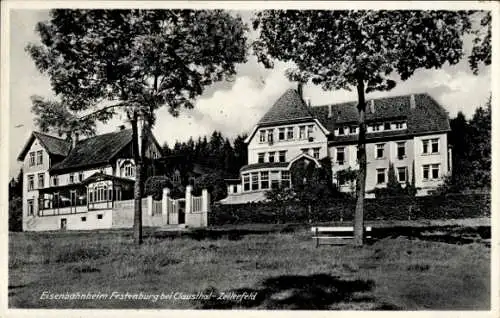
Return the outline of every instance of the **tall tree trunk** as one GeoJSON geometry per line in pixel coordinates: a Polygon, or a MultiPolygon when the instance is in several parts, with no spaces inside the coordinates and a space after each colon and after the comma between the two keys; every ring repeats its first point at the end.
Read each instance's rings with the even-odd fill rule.
{"type": "Polygon", "coordinates": [[[137,124],[138,122],[138,117],[135,113],[131,121],[132,127],[132,132],[133,156],[136,167],[136,172],[134,186],[134,220],[133,231],[134,243],[138,244],[142,244],[142,185],[141,181],[142,175],[142,161],[141,155],[139,151],[138,128],[137,124]]]}
{"type": "Polygon", "coordinates": [[[354,244],[357,246],[363,246],[364,219],[364,203],[366,179],[366,168],[367,164],[366,159],[366,155],[365,136],[366,130],[365,115],[366,107],[364,87],[364,83],[362,79],[359,79],[357,87],[358,97],[359,130],[358,141],[359,171],[356,186],[357,198],[354,219],[354,244]]]}

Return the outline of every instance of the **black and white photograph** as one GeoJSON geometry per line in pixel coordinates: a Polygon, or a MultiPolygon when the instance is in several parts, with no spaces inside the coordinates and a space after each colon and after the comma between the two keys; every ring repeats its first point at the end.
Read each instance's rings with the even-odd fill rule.
{"type": "Polygon", "coordinates": [[[492,1],[298,2],[209,1],[161,2],[68,2],[4,1],[2,7],[1,201],[5,265],[4,312],[6,316],[27,310],[70,309],[68,315],[97,315],[111,309],[195,310],[201,312],[240,310],[265,314],[298,310],[326,314],[391,311],[446,312],[465,311],[487,317],[498,316],[498,243],[492,235],[495,181],[492,166],[492,110],[500,99],[498,75],[499,3],[492,1]]]}

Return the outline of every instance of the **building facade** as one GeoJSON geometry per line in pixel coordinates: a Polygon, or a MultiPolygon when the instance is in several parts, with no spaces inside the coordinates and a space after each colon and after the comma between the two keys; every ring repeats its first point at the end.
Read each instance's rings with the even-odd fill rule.
{"type": "MultiPolygon", "coordinates": [[[[324,160],[331,162],[333,181],[343,192],[354,191],[355,185],[353,181],[341,179],[339,171],[359,168],[357,157],[358,121],[357,103],[353,102],[319,106],[312,106],[305,102],[298,90],[290,89],[283,94],[257,124],[247,138],[248,150],[248,164],[240,169],[240,179],[230,180],[228,186],[228,197],[220,202],[224,205],[264,200],[265,192],[273,188],[293,186],[291,182],[290,169],[295,162],[304,161],[313,163],[319,167],[324,160]]],[[[437,188],[451,171],[451,151],[448,147],[447,134],[450,129],[448,115],[438,103],[426,93],[369,100],[367,104],[366,117],[367,130],[366,137],[367,170],[366,187],[367,197],[374,196],[373,189],[387,186],[389,168],[392,163],[398,181],[404,186],[412,180],[418,190],[417,195],[427,195],[437,188]]]]}
{"type": "MultiPolygon", "coordinates": [[[[23,231],[33,231],[67,229],[87,229],[110,228],[114,202],[133,198],[133,188],[135,177],[135,163],[133,158],[132,129],[121,129],[119,131],[79,140],[74,135],[72,141],[36,132],[32,133],[18,158],[23,164],[23,231]]],[[[145,137],[145,160],[153,160],[161,157],[161,148],[150,131],[145,137]]]]}

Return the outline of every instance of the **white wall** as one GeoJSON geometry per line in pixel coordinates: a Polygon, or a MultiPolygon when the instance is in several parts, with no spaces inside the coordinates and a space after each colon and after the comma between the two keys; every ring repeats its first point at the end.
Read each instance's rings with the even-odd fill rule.
{"type": "Polygon", "coordinates": [[[81,230],[104,229],[112,228],[112,210],[100,210],[98,211],[91,211],[84,213],[38,217],[30,217],[23,220],[23,230],[28,231],[41,231],[60,230],[61,219],[67,219],[67,230],[81,230]],[[102,215],[102,220],[96,217],[100,214],[102,215]],[[87,221],[82,221],[81,217],[85,217],[87,221]]]}
{"type": "MultiPolygon", "coordinates": [[[[416,187],[424,189],[433,189],[443,183],[443,178],[449,173],[448,168],[448,149],[447,136],[446,132],[441,134],[438,134],[414,137],[415,166],[416,182],[416,187]],[[440,179],[436,180],[431,180],[423,181],[423,166],[428,164],[440,164],[440,179]],[[427,139],[432,139],[435,138],[439,138],[438,153],[432,154],[424,154],[422,148],[422,140],[427,139]]],[[[431,144],[429,142],[429,149],[431,148],[431,144]]]]}
{"type": "MultiPolygon", "coordinates": [[[[312,148],[320,148],[319,159],[323,158],[328,155],[327,140],[326,136],[316,122],[312,121],[311,122],[289,125],[280,125],[258,129],[248,145],[248,164],[253,164],[258,163],[258,153],[266,153],[265,162],[268,162],[268,152],[275,152],[275,162],[278,162],[279,151],[287,151],[286,160],[288,162],[302,153],[302,148],[309,148],[309,155],[313,155],[312,148]],[[312,136],[314,141],[309,142],[308,138],[299,140],[299,126],[303,125],[314,125],[312,136]],[[294,127],[294,139],[279,141],[278,138],[278,134],[279,128],[286,128],[289,127],[294,127]],[[260,129],[266,130],[274,128],[274,141],[271,146],[267,141],[260,143],[260,129]]],[[[285,131],[285,138],[286,136],[286,129],[285,131]]]]}

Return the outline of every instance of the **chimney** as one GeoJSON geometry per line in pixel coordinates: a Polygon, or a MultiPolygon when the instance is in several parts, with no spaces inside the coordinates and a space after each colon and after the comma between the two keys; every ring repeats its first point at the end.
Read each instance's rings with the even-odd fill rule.
{"type": "Polygon", "coordinates": [[[370,102],[370,111],[373,115],[375,112],[375,106],[373,98],[370,102]]]}
{"type": "Polygon", "coordinates": [[[333,114],[332,113],[332,105],[328,105],[328,118],[332,118],[333,114]]]}
{"type": "Polygon", "coordinates": [[[414,94],[411,94],[410,99],[410,109],[415,109],[416,107],[415,97],[414,94]]]}
{"type": "Polygon", "coordinates": [[[71,148],[69,149],[74,149],[76,145],[77,141],[78,143],[79,134],[73,131],[67,135],[66,141],[67,141],[71,144],[71,148]]]}
{"type": "Polygon", "coordinates": [[[303,84],[302,82],[298,82],[297,87],[297,92],[302,100],[303,97],[303,84]]]}

